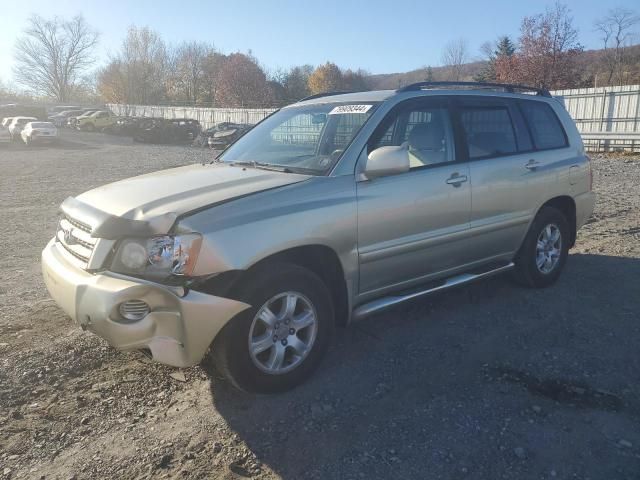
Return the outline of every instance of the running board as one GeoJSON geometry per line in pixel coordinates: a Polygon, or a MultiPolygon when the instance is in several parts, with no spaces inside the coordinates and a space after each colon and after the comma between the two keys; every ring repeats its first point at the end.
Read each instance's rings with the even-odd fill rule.
{"type": "Polygon", "coordinates": [[[447,279],[442,283],[436,286],[423,290],[415,291],[407,294],[388,296],[377,299],[359,306],[352,312],[352,320],[358,320],[377,312],[409,300],[468,283],[495,275],[510,270],[515,266],[512,262],[508,264],[485,272],[475,274],[471,273],[466,273],[454,276],[447,279]]]}

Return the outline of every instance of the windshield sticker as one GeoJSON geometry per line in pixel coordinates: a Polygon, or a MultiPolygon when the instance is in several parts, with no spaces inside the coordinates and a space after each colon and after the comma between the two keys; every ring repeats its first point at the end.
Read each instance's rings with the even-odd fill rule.
{"type": "Polygon", "coordinates": [[[345,114],[362,113],[366,113],[373,105],[365,105],[361,104],[359,105],[346,105],[338,106],[333,109],[329,112],[329,115],[336,114],[345,114]]]}

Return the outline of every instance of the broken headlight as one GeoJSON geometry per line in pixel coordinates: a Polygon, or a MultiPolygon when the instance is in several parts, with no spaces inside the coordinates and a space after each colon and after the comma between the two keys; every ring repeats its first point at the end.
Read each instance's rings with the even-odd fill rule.
{"type": "Polygon", "coordinates": [[[173,275],[180,276],[190,276],[194,269],[202,241],[202,235],[195,233],[159,236],[144,239],[130,238],[121,241],[113,259],[111,269],[117,273],[133,274],[158,279],[173,275]]]}

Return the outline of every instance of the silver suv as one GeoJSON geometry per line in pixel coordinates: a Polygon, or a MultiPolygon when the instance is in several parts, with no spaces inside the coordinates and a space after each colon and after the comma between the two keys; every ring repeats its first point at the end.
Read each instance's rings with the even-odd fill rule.
{"type": "Polygon", "coordinates": [[[161,363],[182,367],[199,363],[206,357],[239,388],[260,392],[284,391],[300,383],[317,367],[336,328],[401,302],[509,270],[520,283],[532,287],[548,287],[558,278],[579,230],[594,208],[591,168],[579,134],[561,102],[545,91],[515,85],[416,83],[398,90],[316,95],[281,109],[265,119],[210,164],[185,166],[132,178],[95,189],[63,201],[58,231],[43,252],[43,275],[50,294],[75,321],[122,350],[142,350],[161,363]]]}

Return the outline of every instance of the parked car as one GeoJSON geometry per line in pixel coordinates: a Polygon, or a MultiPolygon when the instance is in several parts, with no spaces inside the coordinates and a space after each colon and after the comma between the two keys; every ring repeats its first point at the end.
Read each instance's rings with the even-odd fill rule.
{"type": "Polygon", "coordinates": [[[10,135],[12,141],[16,141],[20,139],[20,135],[22,130],[26,124],[33,121],[37,121],[38,119],[34,117],[26,117],[18,116],[13,118],[8,128],[10,135]]]}
{"type": "Polygon", "coordinates": [[[75,110],[80,110],[83,108],[79,106],[70,105],[66,106],[55,106],[48,109],[49,116],[50,115],[54,115],[60,113],[64,111],[75,110]]]}
{"type": "Polygon", "coordinates": [[[11,142],[11,137],[9,131],[7,127],[3,125],[0,125],[0,143],[7,143],[7,144],[11,142]]]}
{"type": "Polygon", "coordinates": [[[85,117],[78,118],[76,124],[76,128],[80,130],[90,131],[101,130],[114,124],[118,118],[110,112],[105,110],[99,110],[85,117]]]}
{"type": "Polygon", "coordinates": [[[57,142],[58,138],[56,126],[51,122],[30,122],[25,125],[21,132],[21,137],[26,146],[34,144],[51,143],[57,142]]]}
{"type": "Polygon", "coordinates": [[[46,120],[47,116],[45,108],[37,105],[8,104],[0,106],[0,118],[7,117],[12,117],[23,116],[34,117],[41,120],[46,120]]]}
{"type": "Polygon", "coordinates": [[[592,171],[579,134],[565,107],[545,90],[510,85],[422,82],[396,90],[316,95],[277,111],[253,128],[212,163],[191,165],[123,180],[67,199],[61,205],[62,218],[56,236],[43,250],[43,275],[51,296],[83,328],[95,332],[117,348],[144,351],[159,362],[182,367],[200,362],[208,351],[217,368],[236,386],[249,391],[274,392],[292,388],[310,375],[323,357],[335,328],[409,300],[508,271],[524,286],[546,288],[558,279],[576,239],[576,233],[593,212],[592,171]]]}
{"type": "Polygon", "coordinates": [[[254,125],[228,122],[224,122],[202,132],[196,139],[194,143],[197,146],[207,147],[219,150],[223,150],[242,136],[251,129],[254,125]]]}
{"type": "Polygon", "coordinates": [[[200,131],[200,125],[197,120],[181,118],[179,119],[171,119],[151,118],[140,122],[135,132],[133,137],[135,141],[146,143],[159,143],[166,144],[191,142],[196,138],[200,131]]]}
{"type": "Polygon", "coordinates": [[[72,117],[76,117],[82,115],[84,112],[84,110],[66,110],[55,114],[48,117],[49,122],[53,123],[57,127],[61,127],[66,126],[69,118],[72,117]]]}
{"type": "Polygon", "coordinates": [[[87,110],[85,111],[79,115],[73,115],[68,117],[67,119],[66,126],[69,128],[77,128],[78,119],[80,118],[84,118],[89,116],[98,111],[96,110],[87,110]]]}
{"type": "Polygon", "coordinates": [[[108,127],[104,129],[105,133],[116,135],[132,136],[131,137],[136,135],[141,125],[145,125],[143,124],[150,119],[143,117],[123,117],[118,119],[115,123],[108,127]]]}

